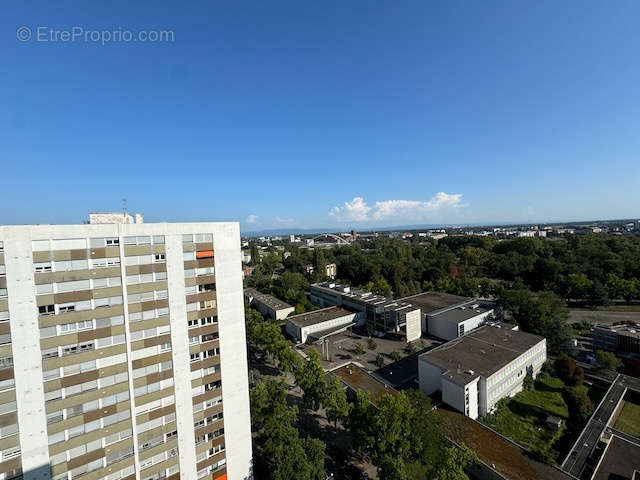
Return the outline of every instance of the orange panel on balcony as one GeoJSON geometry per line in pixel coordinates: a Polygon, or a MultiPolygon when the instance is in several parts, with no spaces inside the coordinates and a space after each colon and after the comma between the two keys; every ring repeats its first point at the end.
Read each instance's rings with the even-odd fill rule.
{"type": "Polygon", "coordinates": [[[196,258],[199,259],[208,258],[212,258],[214,255],[214,251],[212,250],[209,250],[205,251],[197,251],[196,254],[196,258]]]}
{"type": "Polygon", "coordinates": [[[215,480],[227,480],[227,474],[225,473],[218,477],[215,477],[215,473],[214,476],[215,480]]]}

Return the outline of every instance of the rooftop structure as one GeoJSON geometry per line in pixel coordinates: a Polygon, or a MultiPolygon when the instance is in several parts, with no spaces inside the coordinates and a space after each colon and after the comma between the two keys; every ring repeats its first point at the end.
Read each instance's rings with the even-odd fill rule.
{"type": "Polygon", "coordinates": [[[437,390],[442,392],[444,402],[473,418],[486,415],[500,398],[514,394],[521,390],[524,378],[528,373],[535,377],[546,359],[546,340],[542,337],[535,335],[503,328],[499,325],[485,325],[474,330],[462,337],[448,342],[437,348],[419,356],[419,375],[420,389],[430,394],[437,390]]]}
{"type": "Polygon", "coordinates": [[[403,298],[402,300],[408,302],[420,308],[423,314],[432,314],[444,309],[473,302],[472,298],[454,295],[441,292],[424,292],[422,293],[403,298]]]}
{"type": "Polygon", "coordinates": [[[295,308],[283,301],[271,295],[262,293],[253,288],[245,288],[244,293],[245,297],[250,305],[260,311],[261,313],[277,320],[284,320],[295,308]]]}
{"type": "Polygon", "coordinates": [[[398,392],[389,385],[375,377],[359,366],[353,363],[349,363],[331,371],[331,373],[337,375],[348,388],[354,394],[361,390],[369,393],[372,402],[375,406],[385,394],[396,395],[398,392]]]}
{"type": "Polygon", "coordinates": [[[483,324],[494,316],[493,305],[485,301],[479,301],[472,298],[459,296],[440,292],[426,292],[403,298],[402,300],[420,308],[422,313],[422,332],[447,340],[451,340],[458,337],[483,324]]]}
{"type": "Polygon", "coordinates": [[[611,438],[603,454],[602,458],[592,479],[595,480],[603,480],[622,479],[636,480],[640,479],[640,439],[636,444],[614,435],[611,438]]]}
{"type": "Polygon", "coordinates": [[[395,300],[369,292],[330,282],[322,282],[311,286],[310,298],[313,304],[321,307],[334,306],[340,306],[363,313],[366,322],[372,326],[375,331],[396,334],[402,334],[408,342],[420,338],[420,309],[408,302],[401,300],[395,300]]]}
{"type": "Polygon", "coordinates": [[[286,321],[286,332],[295,340],[302,343],[306,342],[308,337],[319,340],[328,336],[345,330],[349,327],[355,325],[360,314],[340,307],[331,307],[289,317],[286,321]]]}
{"type": "Polygon", "coordinates": [[[126,212],[94,212],[89,214],[89,224],[139,224],[143,223],[143,215],[137,212],[134,216],[126,212]]]}

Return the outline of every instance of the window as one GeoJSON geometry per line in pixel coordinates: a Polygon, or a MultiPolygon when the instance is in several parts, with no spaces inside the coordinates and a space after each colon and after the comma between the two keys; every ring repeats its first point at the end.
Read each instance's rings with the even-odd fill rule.
{"type": "Polygon", "coordinates": [[[38,263],[34,263],[34,268],[36,273],[49,272],[53,271],[52,270],[52,263],[50,262],[42,262],[38,263]]]}
{"type": "Polygon", "coordinates": [[[39,314],[42,315],[51,315],[55,314],[55,305],[43,305],[38,307],[39,309],[39,314]]]}
{"type": "Polygon", "coordinates": [[[163,253],[159,254],[154,254],[154,262],[159,263],[165,262],[165,254],[163,253]]]}
{"type": "Polygon", "coordinates": [[[106,245],[108,246],[112,246],[119,245],[119,239],[117,238],[107,238],[106,241],[106,245]]]}

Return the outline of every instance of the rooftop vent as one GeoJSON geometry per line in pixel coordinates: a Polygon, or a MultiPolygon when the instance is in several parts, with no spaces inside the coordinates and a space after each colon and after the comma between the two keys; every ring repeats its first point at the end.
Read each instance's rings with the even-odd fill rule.
{"type": "Polygon", "coordinates": [[[470,370],[466,370],[465,373],[470,375],[474,375],[475,372],[473,370],[469,369],[470,370]]]}

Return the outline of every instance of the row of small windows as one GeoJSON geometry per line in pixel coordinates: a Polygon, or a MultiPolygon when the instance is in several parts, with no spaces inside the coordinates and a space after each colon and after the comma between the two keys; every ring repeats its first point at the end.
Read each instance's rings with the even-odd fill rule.
{"type": "MultiPolygon", "coordinates": [[[[103,480],[120,480],[126,478],[135,474],[135,469],[133,465],[131,465],[117,472],[108,474],[103,477],[103,480]]],[[[68,480],[70,472],[66,472],[61,474],[51,477],[51,480],[68,480]]]]}
{"type": "Polygon", "coordinates": [[[103,258],[87,260],[81,260],[34,262],[34,269],[35,273],[55,272],[73,271],[86,270],[90,268],[103,268],[120,266],[120,257],[114,257],[110,258],[103,258]]]}
{"type": "Polygon", "coordinates": [[[82,383],[63,388],[50,391],[45,393],[45,402],[55,401],[64,398],[68,398],[85,392],[107,387],[120,383],[129,381],[127,372],[123,372],[117,374],[108,376],[82,383]]]}
{"type": "Polygon", "coordinates": [[[90,279],[64,282],[60,282],[36,285],[36,294],[39,295],[44,294],[61,293],[82,291],[87,290],[104,288],[120,286],[122,282],[120,277],[106,277],[104,278],[90,279]]]}
{"type": "Polygon", "coordinates": [[[59,423],[58,422],[91,412],[100,408],[105,408],[109,406],[129,400],[129,391],[125,389],[125,391],[99,399],[93,400],[53,412],[47,414],[47,424],[59,423]]]}
{"type": "Polygon", "coordinates": [[[167,442],[174,438],[177,438],[177,430],[173,430],[173,431],[157,436],[151,439],[145,441],[139,445],[139,450],[144,451],[150,449],[167,442]]]}
{"type": "Polygon", "coordinates": [[[116,336],[111,336],[74,344],[42,350],[42,358],[44,359],[62,357],[106,347],[114,345],[125,343],[125,335],[114,335],[116,336]]]}
{"type": "Polygon", "coordinates": [[[138,433],[142,433],[156,428],[161,426],[169,424],[176,421],[176,416],[175,412],[173,412],[168,414],[161,417],[156,418],[147,422],[137,424],[137,429],[138,433]]]}
{"type": "Polygon", "coordinates": [[[219,354],[219,348],[215,348],[211,349],[204,352],[199,352],[191,354],[190,355],[190,362],[192,363],[212,357],[220,355],[219,354]]]}
{"type": "Polygon", "coordinates": [[[32,249],[34,252],[39,251],[64,250],[79,250],[91,248],[99,248],[119,245],[119,241],[118,237],[108,237],[104,238],[92,238],[88,239],[84,238],[74,239],[70,239],[36,240],[32,241],[32,249]]]}
{"type": "Polygon", "coordinates": [[[134,265],[139,265],[155,263],[164,263],[166,259],[166,255],[163,253],[158,253],[154,254],[144,255],[139,255],[129,256],[125,257],[125,265],[129,266],[134,265]]]}
{"type": "Polygon", "coordinates": [[[130,410],[126,409],[121,412],[73,427],[51,435],[49,435],[49,445],[55,444],[61,442],[74,438],[125,420],[130,419],[130,410]]]}
{"type": "Polygon", "coordinates": [[[218,321],[217,316],[209,316],[204,318],[188,320],[188,328],[194,328],[199,326],[203,326],[217,323],[218,321]]]}
{"type": "Polygon", "coordinates": [[[137,303],[156,300],[162,299],[166,299],[168,296],[168,290],[154,290],[156,291],[151,291],[133,294],[129,294],[127,298],[128,304],[137,303]]]}
{"type": "Polygon", "coordinates": [[[77,311],[83,311],[113,306],[122,305],[123,297],[121,296],[116,296],[112,297],[108,297],[81,301],[56,304],[41,305],[38,308],[39,315],[54,315],[77,311]]]}
{"type": "Polygon", "coordinates": [[[155,309],[145,310],[141,312],[135,312],[129,313],[129,321],[133,323],[135,322],[167,316],[169,313],[168,307],[163,307],[155,309]]]}
{"type": "Polygon", "coordinates": [[[167,278],[167,271],[163,272],[156,272],[147,274],[131,275],[127,275],[126,280],[127,285],[131,285],[144,283],[148,283],[157,281],[166,280],[167,278]]]}
{"type": "Polygon", "coordinates": [[[162,469],[162,470],[152,475],[148,476],[141,476],[141,480],[163,480],[179,472],[179,466],[176,464],[166,469],[162,469]]]}
{"type": "Polygon", "coordinates": [[[203,233],[199,234],[183,234],[183,243],[202,243],[213,242],[213,234],[210,233],[206,234],[203,233]]]}
{"type": "Polygon", "coordinates": [[[123,238],[123,245],[138,245],[161,244],[165,243],[165,236],[128,236],[123,238]]]}
{"type": "Polygon", "coordinates": [[[111,316],[113,317],[108,317],[91,320],[84,320],[48,327],[40,328],[40,338],[48,338],[75,332],[94,329],[100,329],[120,325],[124,323],[124,316],[111,316]]]}

